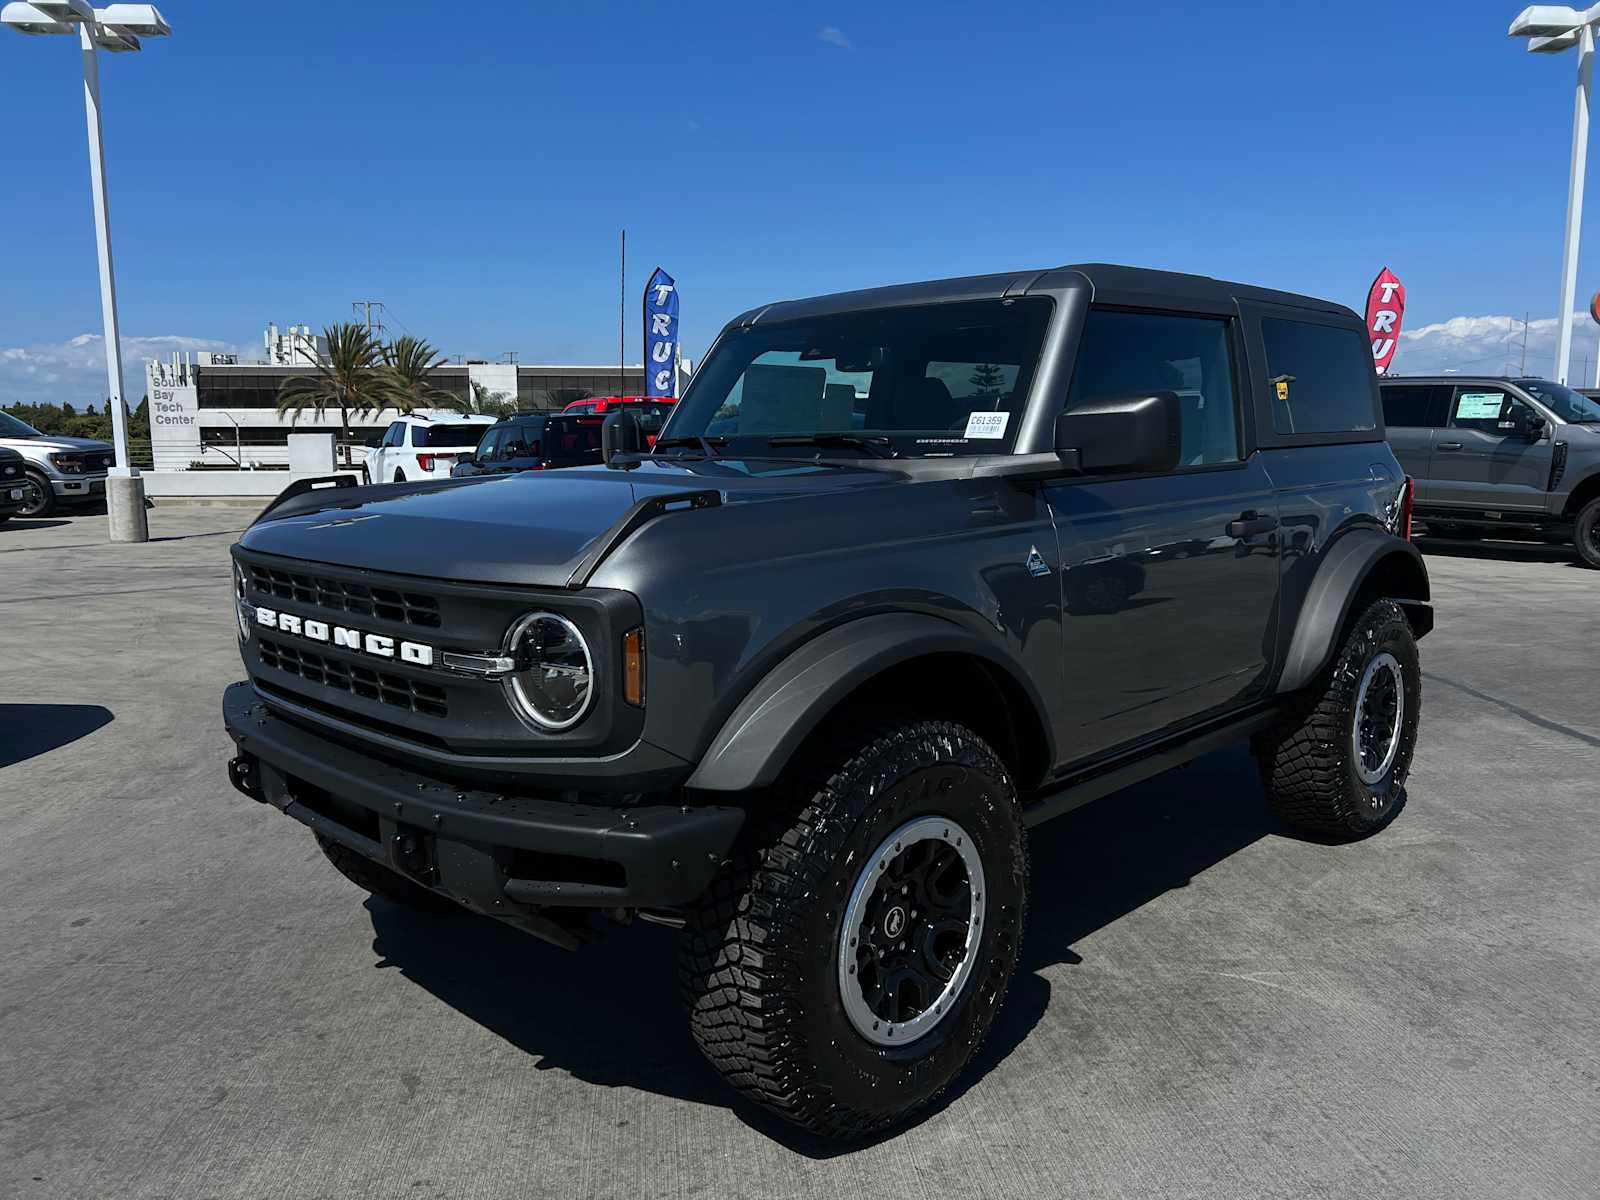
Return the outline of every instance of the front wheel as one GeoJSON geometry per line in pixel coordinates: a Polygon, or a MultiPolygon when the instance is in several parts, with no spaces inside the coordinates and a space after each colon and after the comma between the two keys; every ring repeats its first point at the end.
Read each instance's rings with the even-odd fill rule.
{"type": "Polygon", "coordinates": [[[1421,692],[1419,658],[1411,627],[1398,603],[1379,599],[1358,616],[1337,651],[1333,663],[1307,691],[1293,701],[1277,725],[1258,741],[1256,748],[1265,787],[1274,809],[1291,825],[1333,838],[1356,838],[1376,830],[1394,815],[1402,801],[1419,728],[1421,692]]]}
{"type": "Polygon", "coordinates": [[[23,485],[24,494],[22,507],[18,511],[17,515],[30,518],[50,516],[55,512],[58,504],[50,483],[45,477],[30,471],[26,474],[23,485]]]}
{"type": "Polygon", "coordinates": [[[1591,568],[1600,569],[1600,498],[1593,499],[1579,512],[1575,524],[1575,546],[1580,562],[1591,568]]]}
{"type": "Polygon", "coordinates": [[[927,1104],[963,1070],[989,1029],[1015,967],[1028,900],[1026,847],[1015,786],[990,748],[967,728],[945,722],[913,721],[841,743],[805,764],[819,781],[748,844],[689,917],[680,954],[680,982],[694,1037],[711,1064],[742,1094],[796,1124],[826,1137],[858,1137],[886,1127],[927,1104]]]}

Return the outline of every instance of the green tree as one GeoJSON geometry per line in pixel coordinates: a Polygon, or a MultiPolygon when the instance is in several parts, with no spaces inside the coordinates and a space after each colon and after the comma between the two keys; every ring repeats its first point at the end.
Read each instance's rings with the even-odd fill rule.
{"type": "Polygon", "coordinates": [[[351,413],[377,413],[392,403],[387,394],[388,384],[379,369],[381,353],[364,324],[338,323],[325,328],[323,335],[327,346],[326,360],[317,362],[315,375],[301,375],[285,380],[278,393],[277,415],[292,414],[291,423],[297,422],[300,413],[309,410],[319,417],[328,410],[337,410],[340,417],[340,446],[348,464],[349,420],[351,413]]]}
{"type": "Polygon", "coordinates": [[[380,389],[387,404],[405,413],[419,408],[463,408],[463,398],[432,383],[432,374],[445,360],[429,342],[407,334],[398,338],[381,351],[380,389]]]}
{"type": "Polygon", "coordinates": [[[492,415],[498,417],[508,416],[517,411],[516,404],[507,393],[499,391],[490,391],[488,387],[479,381],[473,380],[470,384],[470,400],[464,402],[458,397],[453,397],[454,405],[463,412],[492,415]]]}
{"type": "Polygon", "coordinates": [[[976,388],[972,398],[992,401],[998,399],[1006,390],[1005,372],[1000,365],[985,363],[976,366],[968,381],[976,388]]]}

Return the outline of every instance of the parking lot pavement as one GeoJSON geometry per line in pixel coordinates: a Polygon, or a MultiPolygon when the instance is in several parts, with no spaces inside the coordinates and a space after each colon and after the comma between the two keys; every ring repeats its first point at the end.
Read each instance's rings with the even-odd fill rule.
{"type": "Polygon", "coordinates": [[[671,932],[641,925],[574,956],[465,914],[421,919],[361,895],[326,864],[303,829],[229,789],[219,694],[238,674],[225,550],[248,513],[155,509],[149,546],[106,545],[103,515],[0,526],[0,1194],[9,1197],[1011,1196],[1222,1197],[1594,1197],[1600,1177],[1600,701],[1600,577],[1541,547],[1430,546],[1439,630],[1423,643],[1425,712],[1408,805],[1391,828],[1365,843],[1331,847],[1287,836],[1269,821],[1249,759],[1226,751],[1034,830],[1032,923],[1021,969],[977,1069],[911,1129],[864,1147],[832,1148],[731,1103],[693,1047],[675,1006],[671,932]]]}

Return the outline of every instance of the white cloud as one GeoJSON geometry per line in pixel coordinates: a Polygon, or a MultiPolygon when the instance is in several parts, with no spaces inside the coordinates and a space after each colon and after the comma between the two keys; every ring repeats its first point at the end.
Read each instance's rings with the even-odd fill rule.
{"type": "MultiPolygon", "coordinates": [[[[1425,374],[1455,371],[1491,374],[1522,374],[1524,359],[1524,319],[1502,315],[1462,316],[1401,332],[1401,344],[1390,369],[1392,374],[1425,374]]],[[[1600,345],[1600,330],[1586,312],[1574,314],[1570,382],[1577,387],[1593,382],[1600,345]]],[[[1528,320],[1526,330],[1526,370],[1529,375],[1553,376],[1558,323],[1555,317],[1528,320]]]]}
{"type": "MultiPolygon", "coordinates": [[[[71,403],[80,410],[88,404],[102,405],[108,393],[103,336],[85,333],[61,342],[0,348],[0,406],[22,403],[71,403]]],[[[145,359],[152,358],[168,359],[175,352],[201,350],[246,355],[245,349],[222,340],[178,335],[122,338],[125,398],[134,407],[145,392],[145,359]]]]}
{"type": "Polygon", "coordinates": [[[853,45],[839,28],[830,25],[822,27],[818,36],[824,42],[846,50],[853,50],[853,45]]]}

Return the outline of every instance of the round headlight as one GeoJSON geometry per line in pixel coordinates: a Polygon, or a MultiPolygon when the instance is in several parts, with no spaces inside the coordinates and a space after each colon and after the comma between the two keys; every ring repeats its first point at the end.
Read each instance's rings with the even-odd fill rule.
{"type": "Polygon", "coordinates": [[[537,612],[521,617],[511,629],[506,650],[516,665],[504,682],[514,708],[543,730],[558,731],[571,727],[585,714],[593,696],[593,663],[587,644],[576,626],[566,618],[550,613],[537,612]]]}
{"type": "Polygon", "coordinates": [[[236,617],[241,641],[249,640],[253,609],[245,602],[246,588],[244,574],[236,562],[233,566],[234,585],[236,594],[236,617]]]}

